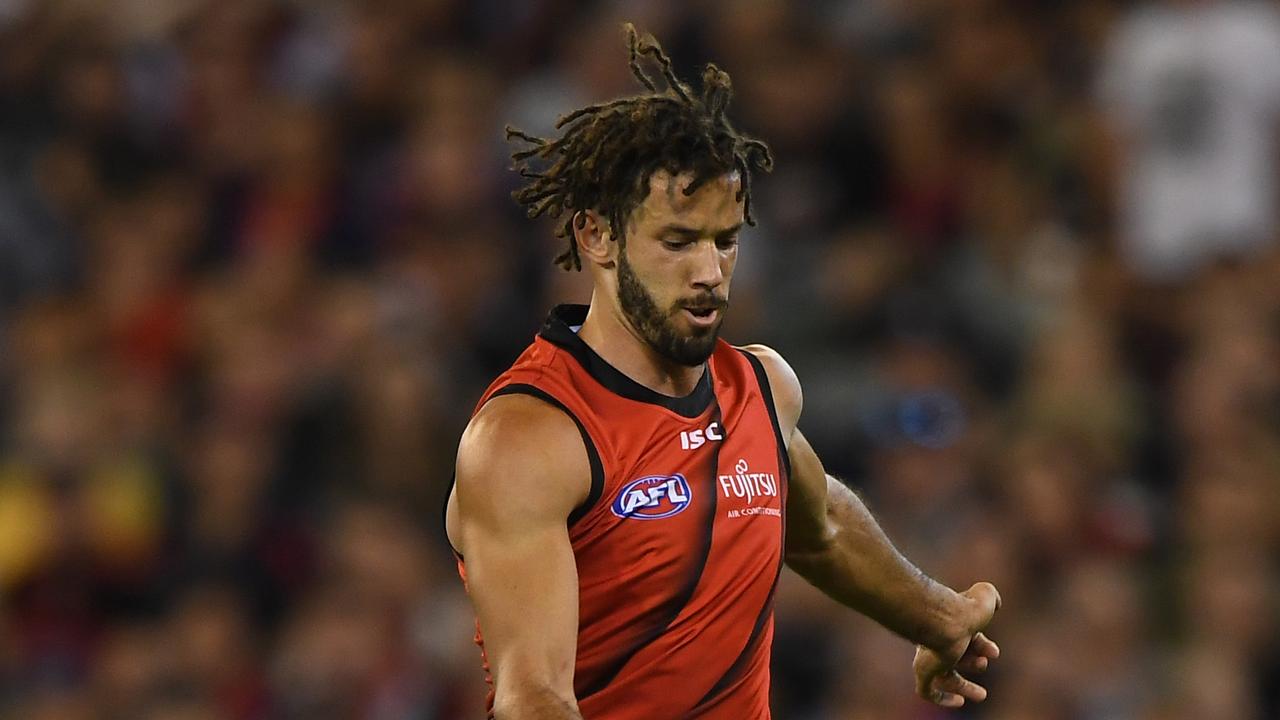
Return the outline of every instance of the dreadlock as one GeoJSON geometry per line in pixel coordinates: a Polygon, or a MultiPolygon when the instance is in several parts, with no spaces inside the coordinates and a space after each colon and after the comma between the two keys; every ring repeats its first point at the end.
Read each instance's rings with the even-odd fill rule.
{"type": "Polygon", "coordinates": [[[512,194],[531,219],[544,215],[556,218],[569,214],[555,235],[568,240],[568,247],[555,260],[565,270],[581,270],[582,264],[573,234],[575,218],[579,229],[586,223],[579,211],[593,208],[605,216],[619,241],[624,242],[625,221],[648,193],[648,178],[660,168],[674,174],[691,170],[694,181],[683,191],[688,196],[713,177],[737,169],[742,183],[736,200],[743,202],[746,223],[756,225],[751,209],[751,171],[771,171],[774,161],[766,143],[737,133],[725,116],[733,93],[729,75],[714,64],[706,64],[702,76],[702,90],[699,96],[676,76],[670,59],[651,35],[640,36],[632,24],[626,23],[631,73],[648,93],[584,107],[560,118],[555,127],[564,134],[554,139],[535,137],[510,126],[506,127],[507,140],[518,139],[530,146],[512,154],[515,170],[530,181],[512,194]],[[660,67],[665,86],[661,91],[640,63],[646,55],[660,67]],[[547,167],[537,172],[532,166],[535,160],[547,167]]]}

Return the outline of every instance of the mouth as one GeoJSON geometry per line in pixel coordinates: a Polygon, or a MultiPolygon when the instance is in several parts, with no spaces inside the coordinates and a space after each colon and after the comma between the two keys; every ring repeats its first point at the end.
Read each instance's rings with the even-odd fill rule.
{"type": "Polygon", "coordinates": [[[682,310],[689,322],[696,327],[712,327],[718,319],[720,315],[720,309],[714,306],[686,306],[682,310]]]}

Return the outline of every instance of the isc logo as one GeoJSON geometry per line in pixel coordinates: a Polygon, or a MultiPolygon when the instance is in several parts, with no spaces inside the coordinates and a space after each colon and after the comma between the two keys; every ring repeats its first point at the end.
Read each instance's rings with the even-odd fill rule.
{"type": "Polygon", "coordinates": [[[687,450],[697,449],[708,441],[720,441],[725,439],[719,422],[713,422],[704,429],[689,431],[682,431],[680,434],[681,445],[682,449],[687,450]]]}
{"type": "Polygon", "coordinates": [[[617,517],[640,519],[658,519],[673,516],[689,506],[691,498],[691,490],[684,476],[680,474],[647,476],[630,482],[621,490],[612,504],[611,510],[617,517]]]}

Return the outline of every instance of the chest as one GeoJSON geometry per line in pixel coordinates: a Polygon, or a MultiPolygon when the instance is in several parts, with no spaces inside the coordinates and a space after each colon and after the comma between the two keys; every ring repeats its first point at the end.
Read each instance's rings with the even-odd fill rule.
{"type": "Polygon", "coordinates": [[[620,422],[611,423],[609,460],[605,462],[605,482],[600,504],[577,534],[582,550],[606,556],[613,567],[640,567],[652,575],[682,566],[690,556],[704,555],[709,561],[739,564],[746,556],[763,560],[762,569],[780,555],[786,494],[786,477],[776,436],[767,410],[760,401],[723,408],[717,404],[703,416],[691,419],[660,415],[644,423],[633,417],[628,427],[620,422]]]}

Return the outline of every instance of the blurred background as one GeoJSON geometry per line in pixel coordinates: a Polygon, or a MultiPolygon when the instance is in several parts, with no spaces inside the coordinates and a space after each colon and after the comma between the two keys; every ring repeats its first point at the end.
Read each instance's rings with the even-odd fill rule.
{"type": "Polygon", "coordinates": [[[559,113],[634,90],[625,62],[624,19],[658,35],[689,79],[712,59],[734,76],[738,126],[772,143],[778,170],[755,183],[758,227],[745,234],[726,338],[774,345],[793,363],[806,387],[805,431],[833,471],[863,493],[891,536],[922,568],[959,588],[987,578],[1006,600],[991,633],[1004,648],[987,704],[952,715],[913,698],[909,646],[786,576],[778,608],[773,692],[779,720],[974,718],[1186,720],[1280,718],[1280,262],[1276,139],[1280,139],[1280,6],[1273,2],[953,0],[577,2],[566,0],[0,0],[0,717],[24,719],[256,720],[261,719],[447,720],[480,717],[485,690],[471,619],[439,522],[458,437],[480,392],[528,343],[552,304],[587,299],[589,279],[557,270],[551,224],[524,220],[513,200],[503,123],[546,134],[559,113]]]}

